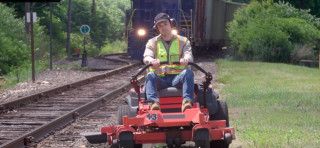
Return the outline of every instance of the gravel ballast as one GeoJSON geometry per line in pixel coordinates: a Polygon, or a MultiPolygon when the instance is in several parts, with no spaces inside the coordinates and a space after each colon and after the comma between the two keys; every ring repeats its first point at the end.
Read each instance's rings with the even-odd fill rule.
{"type": "MultiPolygon", "coordinates": [[[[23,83],[19,83],[15,86],[6,89],[0,93],[0,103],[6,102],[24,96],[38,92],[61,85],[76,81],[104,73],[105,73],[109,70],[101,71],[89,71],[73,70],[71,69],[77,67],[79,68],[81,64],[81,60],[75,61],[63,60],[53,62],[54,67],[51,71],[50,69],[39,73],[35,76],[35,83],[30,79],[23,83]]],[[[108,69],[115,69],[126,65],[128,65],[120,62],[115,62],[107,60],[101,59],[96,59],[89,57],[88,62],[87,68],[108,69]]],[[[135,60],[131,60],[131,62],[138,62],[135,60]]]]}

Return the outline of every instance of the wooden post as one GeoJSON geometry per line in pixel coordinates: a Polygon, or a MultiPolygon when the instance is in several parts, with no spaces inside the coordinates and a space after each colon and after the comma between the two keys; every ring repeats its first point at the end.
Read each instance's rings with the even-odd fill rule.
{"type": "Polygon", "coordinates": [[[69,0],[68,10],[68,14],[67,29],[67,42],[66,49],[67,57],[68,57],[70,53],[69,49],[70,47],[70,38],[71,24],[71,12],[72,0],[69,0]]]}
{"type": "Polygon", "coordinates": [[[33,13],[31,10],[30,15],[30,19],[31,33],[31,51],[32,59],[31,57],[32,63],[32,82],[35,82],[35,74],[34,59],[34,45],[33,30],[33,13]]]}
{"type": "Polygon", "coordinates": [[[25,28],[26,34],[29,34],[29,25],[27,21],[27,12],[31,11],[30,10],[30,2],[25,2],[25,15],[26,13],[25,18],[25,28]]]}

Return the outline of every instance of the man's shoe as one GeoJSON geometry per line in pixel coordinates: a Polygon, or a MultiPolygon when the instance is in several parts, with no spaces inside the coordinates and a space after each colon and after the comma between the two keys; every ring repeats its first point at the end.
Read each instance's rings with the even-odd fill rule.
{"type": "Polygon", "coordinates": [[[160,110],[160,103],[158,102],[153,102],[152,104],[151,102],[150,109],[151,110],[160,110]]]}
{"type": "Polygon", "coordinates": [[[182,112],[183,112],[187,109],[191,109],[192,107],[192,102],[188,100],[183,100],[182,105],[182,112]]]}

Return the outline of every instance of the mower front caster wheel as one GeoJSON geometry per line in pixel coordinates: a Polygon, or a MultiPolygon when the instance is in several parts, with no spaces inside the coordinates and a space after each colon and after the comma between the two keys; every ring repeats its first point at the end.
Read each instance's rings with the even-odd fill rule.
{"type": "Polygon", "coordinates": [[[199,148],[210,148],[209,132],[208,129],[197,129],[195,133],[194,141],[195,143],[195,147],[197,148],[201,147],[199,148]]]}
{"type": "Polygon", "coordinates": [[[126,132],[121,132],[119,136],[119,148],[142,148],[142,144],[135,144],[135,142],[133,138],[133,133],[128,131],[124,131],[126,132]]]}

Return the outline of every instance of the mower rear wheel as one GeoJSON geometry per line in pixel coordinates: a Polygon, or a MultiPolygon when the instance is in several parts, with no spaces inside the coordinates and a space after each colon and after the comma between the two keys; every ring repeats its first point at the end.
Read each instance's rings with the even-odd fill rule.
{"type": "Polygon", "coordinates": [[[129,116],[129,112],[128,105],[122,105],[124,106],[120,106],[118,110],[118,125],[123,125],[123,118],[121,117],[125,116],[129,116]]]}
{"type": "Polygon", "coordinates": [[[215,114],[211,115],[210,116],[210,121],[215,120],[226,120],[226,127],[229,127],[228,109],[226,102],[221,100],[217,100],[218,111],[215,114]]]}
{"type": "MultiPolygon", "coordinates": [[[[210,116],[210,120],[226,120],[226,127],[229,127],[228,109],[226,102],[221,100],[217,100],[218,110],[215,114],[211,115],[210,116]]],[[[227,141],[221,140],[212,140],[210,143],[211,148],[228,148],[229,146],[230,145],[225,142],[227,141]]]]}
{"type": "Polygon", "coordinates": [[[199,148],[210,148],[210,142],[209,137],[210,137],[208,129],[197,129],[195,133],[194,141],[195,143],[195,147],[197,148],[201,147],[199,148]]]}

